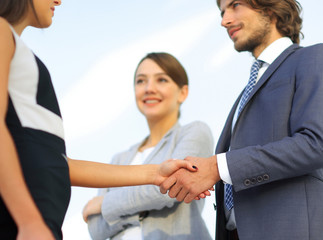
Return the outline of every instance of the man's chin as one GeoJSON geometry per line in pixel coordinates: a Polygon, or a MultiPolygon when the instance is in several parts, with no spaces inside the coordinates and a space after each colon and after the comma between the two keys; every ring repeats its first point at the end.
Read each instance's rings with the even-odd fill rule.
{"type": "Polygon", "coordinates": [[[235,42],[234,45],[235,50],[238,52],[245,52],[245,51],[249,52],[253,52],[254,48],[253,46],[247,44],[243,44],[235,42]]]}

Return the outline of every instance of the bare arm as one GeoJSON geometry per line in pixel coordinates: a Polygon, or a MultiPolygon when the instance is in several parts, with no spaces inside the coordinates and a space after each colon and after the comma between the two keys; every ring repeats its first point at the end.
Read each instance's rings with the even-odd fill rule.
{"type": "Polygon", "coordinates": [[[116,187],[138,185],[153,184],[158,186],[169,176],[174,172],[181,168],[185,168],[191,171],[196,171],[191,163],[183,160],[168,160],[160,164],[132,165],[116,165],[78,160],[74,160],[69,158],[68,161],[71,183],[74,186],[93,187],[97,188],[110,187],[116,187]]]}
{"type": "Polygon", "coordinates": [[[12,33],[7,23],[2,19],[0,19],[0,86],[0,168],[0,194],[9,211],[18,227],[18,239],[54,239],[53,235],[45,224],[40,213],[35,204],[30,194],[25,182],[14,143],[5,121],[8,103],[8,80],[10,65],[15,49],[12,33]]]}

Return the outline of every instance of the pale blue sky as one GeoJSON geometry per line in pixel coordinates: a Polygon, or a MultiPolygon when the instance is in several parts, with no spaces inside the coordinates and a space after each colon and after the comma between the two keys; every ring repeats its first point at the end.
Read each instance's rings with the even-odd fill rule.
{"type": "MultiPolygon", "coordinates": [[[[184,124],[196,120],[201,120],[210,125],[216,142],[231,106],[247,81],[252,58],[249,53],[238,53],[234,51],[233,46],[224,29],[220,27],[220,14],[215,0],[170,0],[158,1],[147,0],[125,1],[98,0],[90,2],[83,0],[63,0],[62,6],[56,8],[53,26],[48,29],[41,30],[28,28],[21,37],[44,62],[50,70],[63,115],[66,134],[67,154],[73,158],[108,162],[115,153],[126,149],[146,136],[148,132],[144,118],[139,114],[134,103],[133,88],[133,74],[138,61],[149,51],[166,51],[176,56],[186,68],[190,81],[190,94],[181,111],[182,115],[180,122],[184,124]]],[[[66,240],[89,239],[86,227],[81,218],[83,205],[97,193],[95,189],[73,188],[72,198],[64,226],[64,235],[66,240]]],[[[303,31],[305,38],[300,44],[304,46],[322,42],[323,36],[321,24],[323,4],[322,0],[301,0],[304,20],[303,31]]],[[[214,235],[214,223],[215,213],[212,206],[214,195],[207,199],[203,214],[212,235],[214,235]]]]}

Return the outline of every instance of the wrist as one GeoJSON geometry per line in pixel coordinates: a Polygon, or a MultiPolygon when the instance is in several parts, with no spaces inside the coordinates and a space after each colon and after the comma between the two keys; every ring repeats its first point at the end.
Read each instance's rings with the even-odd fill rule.
{"type": "Polygon", "coordinates": [[[148,184],[158,185],[159,179],[159,165],[157,164],[146,164],[144,165],[140,165],[145,168],[143,169],[142,170],[142,174],[140,177],[143,179],[141,184],[148,184]]]}
{"type": "Polygon", "coordinates": [[[149,179],[148,180],[149,184],[152,184],[158,186],[160,185],[162,181],[161,178],[159,170],[160,170],[160,165],[158,164],[152,164],[151,167],[151,171],[149,171],[148,175],[149,179]]]}
{"type": "Polygon", "coordinates": [[[210,157],[211,159],[211,166],[213,170],[214,174],[213,177],[214,175],[214,182],[215,180],[214,184],[218,182],[219,181],[220,181],[219,169],[218,166],[217,155],[214,155],[210,157]]]}
{"type": "Polygon", "coordinates": [[[43,219],[39,212],[37,211],[38,212],[29,213],[22,215],[18,218],[16,220],[17,228],[19,229],[28,228],[31,226],[42,224],[45,224],[43,219]]]}

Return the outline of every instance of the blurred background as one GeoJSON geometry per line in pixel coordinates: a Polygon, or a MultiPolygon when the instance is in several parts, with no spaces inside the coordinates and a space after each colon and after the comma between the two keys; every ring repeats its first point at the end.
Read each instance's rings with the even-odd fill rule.
{"type": "MultiPolygon", "coordinates": [[[[133,84],[134,71],[140,59],[150,51],[164,51],[173,54],[183,65],[188,73],[190,84],[190,95],[182,106],[180,124],[184,124],[197,120],[205,121],[212,130],[216,143],[232,104],[248,81],[249,71],[253,58],[249,53],[237,53],[225,30],[220,25],[221,18],[215,0],[173,0],[155,1],[147,0],[125,1],[98,0],[94,1],[76,0],[63,1],[61,6],[56,8],[53,25],[48,29],[41,30],[30,28],[26,29],[22,36],[23,39],[47,66],[51,74],[62,112],[65,127],[67,151],[69,157],[77,159],[89,160],[108,163],[115,153],[125,150],[131,145],[143,139],[148,133],[146,122],[137,109],[134,101],[133,84]]],[[[97,189],[90,189],[73,187],[71,200],[63,227],[64,240],[90,240],[86,225],[83,221],[81,212],[85,204],[97,193],[97,189]]],[[[323,8],[323,0],[299,0],[303,7],[303,32],[305,36],[300,45],[306,46],[321,42],[323,38],[320,15],[323,8]]],[[[215,227],[214,194],[206,200],[203,215],[210,232],[214,236],[215,227]]]]}

